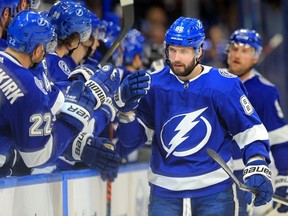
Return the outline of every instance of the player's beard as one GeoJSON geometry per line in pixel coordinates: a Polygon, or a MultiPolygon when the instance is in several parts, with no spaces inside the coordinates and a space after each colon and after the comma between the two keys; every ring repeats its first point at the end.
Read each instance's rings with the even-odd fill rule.
{"type": "Polygon", "coordinates": [[[184,64],[180,62],[174,62],[171,64],[173,73],[177,76],[187,77],[188,76],[192,73],[195,68],[195,67],[198,63],[194,57],[193,59],[187,66],[184,64]],[[183,70],[182,68],[180,69],[175,69],[174,65],[179,65],[183,66],[183,70]]]}

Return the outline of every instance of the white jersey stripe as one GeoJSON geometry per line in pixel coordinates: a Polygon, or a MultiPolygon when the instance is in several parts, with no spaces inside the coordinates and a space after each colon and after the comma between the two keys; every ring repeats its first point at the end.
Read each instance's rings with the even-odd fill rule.
{"type": "MultiPolygon", "coordinates": [[[[220,168],[212,172],[201,175],[190,177],[171,177],[160,175],[155,173],[154,174],[150,167],[148,173],[148,179],[150,183],[173,191],[195,190],[210,186],[212,186],[228,179],[229,177],[226,173],[222,168],[220,168]]],[[[232,158],[226,163],[231,169],[233,169],[232,158]]]]}
{"type": "Polygon", "coordinates": [[[35,167],[41,165],[45,163],[50,159],[53,148],[53,138],[51,135],[48,141],[45,145],[44,148],[38,151],[30,152],[23,152],[19,151],[19,152],[23,159],[27,167],[35,167]]]}
{"type": "Polygon", "coordinates": [[[239,133],[234,136],[234,140],[236,141],[240,148],[241,149],[242,149],[247,145],[256,141],[263,140],[267,140],[269,139],[267,131],[263,124],[258,124],[260,125],[255,125],[251,128],[248,129],[243,132],[239,133]]]}
{"type": "Polygon", "coordinates": [[[288,125],[286,125],[282,127],[275,130],[269,132],[270,145],[280,144],[286,142],[288,142],[288,125]]]}

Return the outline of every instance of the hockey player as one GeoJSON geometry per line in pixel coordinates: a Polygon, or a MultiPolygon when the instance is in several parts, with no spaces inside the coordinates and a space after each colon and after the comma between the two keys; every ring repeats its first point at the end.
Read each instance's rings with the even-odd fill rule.
{"type": "MultiPolygon", "coordinates": [[[[0,3],[0,51],[4,51],[7,47],[6,38],[7,40],[7,29],[12,19],[17,13],[18,12],[19,0],[1,0],[0,3]]],[[[12,167],[15,165],[18,152],[11,147],[10,146],[12,145],[4,145],[7,147],[2,146],[0,153],[0,177],[3,177],[8,176],[12,174],[12,167]]],[[[8,138],[2,136],[0,141],[1,143],[5,143],[10,142],[8,138]]]]}
{"type": "Polygon", "coordinates": [[[74,68],[69,68],[67,64],[63,61],[63,57],[67,56],[72,54],[75,49],[79,46],[79,44],[88,40],[91,34],[92,30],[92,26],[90,16],[90,12],[85,8],[79,4],[72,2],[63,1],[59,1],[52,6],[49,11],[47,17],[50,21],[55,27],[58,41],[56,50],[52,53],[47,54],[44,62],[38,66],[43,68],[47,67],[47,71],[48,77],[54,83],[62,81],[67,81],[70,73],[74,68]]]}
{"type": "MultiPolygon", "coordinates": [[[[77,48],[72,54],[71,56],[66,56],[65,61],[70,58],[72,62],[72,68],[74,63],[74,68],[83,63],[88,64],[90,64],[85,61],[89,58],[87,57],[91,57],[95,54],[94,53],[99,45],[99,40],[101,36],[100,29],[102,25],[101,21],[94,13],[90,11],[90,16],[92,28],[92,32],[88,40],[84,42],[81,42],[77,48]]],[[[97,63],[93,62],[92,61],[92,65],[98,65],[97,63]]]]}
{"type": "MultiPolygon", "coordinates": [[[[271,148],[271,150],[278,173],[275,182],[276,194],[285,197],[288,195],[288,161],[287,157],[288,153],[288,126],[285,121],[283,113],[280,106],[280,97],[277,88],[254,69],[260,58],[262,49],[262,41],[260,36],[256,31],[247,29],[238,29],[231,34],[230,41],[228,45],[228,57],[227,62],[229,71],[240,78],[247,90],[248,94],[248,98],[268,131],[271,148]]],[[[234,145],[233,157],[235,160],[235,172],[241,181],[242,179],[242,172],[245,167],[241,159],[240,161],[241,155],[238,146],[234,145]]],[[[237,191],[240,203],[240,215],[248,215],[243,191],[237,191]]],[[[280,212],[288,212],[288,206],[280,206],[277,210],[280,212]]],[[[274,202],[274,209],[276,205],[274,202]]]]}
{"type": "Polygon", "coordinates": [[[7,30],[8,26],[11,21],[12,17],[13,16],[15,15],[17,10],[16,10],[19,0],[1,0],[0,3],[0,50],[2,51],[6,49],[7,47],[6,42],[7,34],[7,30]]]}
{"type": "MultiPolygon", "coordinates": [[[[165,37],[165,49],[166,57],[169,63],[163,70],[152,73],[150,89],[144,97],[140,95],[134,96],[131,92],[131,88],[126,88],[125,83],[130,83],[131,79],[124,80],[115,96],[115,104],[120,112],[118,116],[119,124],[117,131],[118,137],[123,144],[129,147],[134,147],[146,142],[150,132],[155,131],[152,142],[152,153],[148,175],[150,191],[149,216],[163,215],[167,216],[184,215],[209,215],[230,216],[236,213],[234,194],[235,190],[229,177],[206,153],[206,148],[211,148],[218,152],[231,168],[232,160],[231,145],[239,145],[242,151],[242,157],[248,171],[244,176],[245,184],[257,188],[259,194],[253,198],[251,193],[247,192],[246,196],[248,204],[253,202],[255,206],[263,205],[270,201],[273,194],[273,190],[271,182],[271,173],[268,167],[270,162],[268,134],[245,94],[245,89],[239,78],[223,70],[199,64],[202,54],[202,47],[205,36],[203,26],[200,20],[192,18],[179,17],[167,31],[165,37]]],[[[136,85],[140,88],[136,92],[145,94],[145,88],[150,86],[143,77],[144,83],[136,85]]]]}
{"type": "MultiPolygon", "coordinates": [[[[46,52],[53,51],[55,40],[55,29],[47,20],[37,13],[28,10],[24,10],[16,15],[9,26],[7,41],[8,47],[4,52],[0,52],[1,57],[0,68],[1,80],[0,95],[1,99],[0,120],[0,139],[7,142],[1,142],[1,147],[8,145],[17,150],[20,154],[27,167],[44,167],[53,164],[58,157],[63,154],[68,158],[76,160],[81,160],[91,167],[106,170],[118,169],[120,157],[113,151],[105,147],[103,143],[98,139],[91,136],[86,136],[81,145],[75,145],[73,142],[75,138],[84,127],[88,125],[93,108],[98,105],[89,87],[84,87],[84,83],[80,81],[73,82],[64,97],[62,93],[58,89],[44,83],[32,74],[28,69],[42,60],[46,52]]],[[[99,81],[99,85],[103,87],[105,83],[99,81]]]]}

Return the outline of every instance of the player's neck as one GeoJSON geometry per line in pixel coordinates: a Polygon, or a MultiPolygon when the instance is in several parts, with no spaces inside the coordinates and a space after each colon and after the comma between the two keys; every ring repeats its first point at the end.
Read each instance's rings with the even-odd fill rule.
{"type": "Polygon", "coordinates": [[[55,52],[56,52],[59,57],[62,58],[68,54],[69,52],[69,50],[64,46],[59,46],[61,47],[57,47],[55,52]]]}
{"type": "Polygon", "coordinates": [[[248,71],[239,76],[239,77],[243,83],[245,81],[250,77],[251,74],[251,70],[248,71]]]}
{"type": "Polygon", "coordinates": [[[203,71],[203,66],[202,68],[201,64],[198,63],[193,70],[189,75],[184,77],[185,76],[178,76],[179,79],[183,81],[187,81],[192,79],[196,77],[203,71]]]}
{"type": "Polygon", "coordinates": [[[24,53],[19,52],[14,50],[9,47],[4,51],[16,59],[23,67],[28,69],[31,65],[31,63],[30,56],[24,53]]]}

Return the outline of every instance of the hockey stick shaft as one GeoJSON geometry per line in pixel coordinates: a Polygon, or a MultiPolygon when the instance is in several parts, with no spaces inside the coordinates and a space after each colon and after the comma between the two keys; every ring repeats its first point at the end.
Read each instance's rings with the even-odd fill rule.
{"type": "Polygon", "coordinates": [[[107,181],[106,196],[107,205],[106,216],[111,216],[111,206],[112,190],[112,184],[110,179],[108,177],[107,181]]]}
{"type": "MultiPolygon", "coordinates": [[[[209,156],[216,162],[221,166],[221,167],[229,176],[234,182],[239,189],[241,190],[250,192],[256,195],[259,193],[257,189],[246,185],[239,181],[232,171],[221,157],[218,153],[213,150],[209,148],[207,148],[206,151],[209,156]]],[[[288,206],[288,199],[285,198],[274,194],[272,198],[274,201],[282,204],[288,206]]]]}
{"type": "MultiPolygon", "coordinates": [[[[106,216],[111,216],[111,211],[112,195],[112,183],[110,179],[111,178],[107,178],[106,191],[106,200],[107,204],[106,205],[107,209],[106,212],[106,216]]],[[[114,127],[112,121],[109,125],[109,140],[112,142],[114,134],[114,127]]],[[[110,147],[114,150],[115,150],[113,146],[110,147]]]]}
{"type": "Polygon", "coordinates": [[[116,49],[120,46],[121,42],[125,37],[127,33],[132,27],[134,23],[134,1],[132,0],[120,0],[120,4],[122,9],[123,19],[123,26],[121,31],[119,35],[114,42],[107,52],[104,56],[100,63],[101,66],[103,66],[108,60],[112,55],[116,49]]]}
{"type": "Polygon", "coordinates": [[[283,35],[279,33],[276,33],[269,41],[269,42],[263,49],[261,58],[259,62],[258,61],[258,65],[260,65],[265,60],[267,56],[271,54],[275,49],[281,45],[284,39],[283,40],[283,35]]]}

